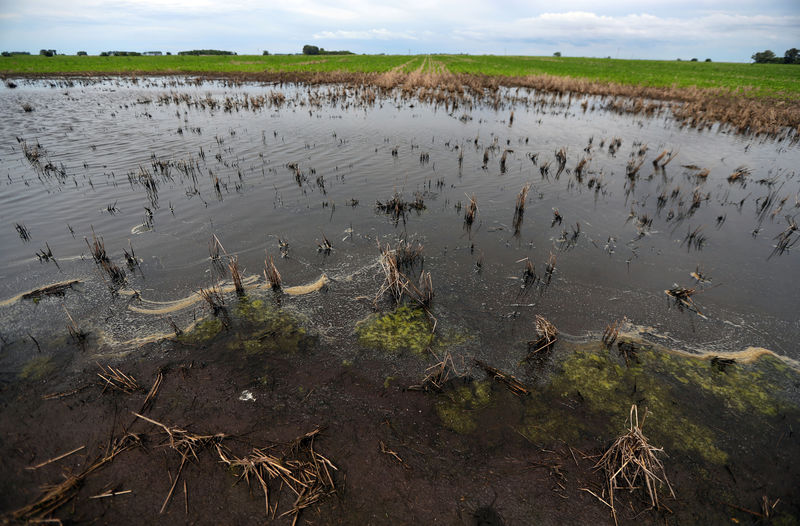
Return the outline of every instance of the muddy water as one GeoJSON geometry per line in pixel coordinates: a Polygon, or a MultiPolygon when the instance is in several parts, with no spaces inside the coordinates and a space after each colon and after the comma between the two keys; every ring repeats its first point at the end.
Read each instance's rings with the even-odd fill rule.
{"type": "MultiPolygon", "coordinates": [[[[324,273],[333,278],[334,319],[350,309],[355,297],[373,295],[380,282],[376,244],[404,237],[424,244],[425,268],[433,274],[437,313],[457,325],[477,328],[476,348],[491,355],[486,343],[510,347],[525,339],[534,313],[544,314],[565,332],[580,337],[622,317],[680,348],[721,352],[757,346],[797,359],[797,252],[772,253],[778,236],[798,212],[797,145],[681,128],[664,116],[646,119],[603,112],[601,100],[590,100],[585,112],[577,99],[536,106],[536,94],[515,92],[513,102],[494,108],[479,101],[456,110],[390,95],[367,106],[353,93],[331,100],[325,96],[337,89],[196,83],[156,79],[137,82],[104,81],[73,83],[29,82],[0,92],[3,192],[0,197],[1,299],[63,279],[81,279],[79,290],[62,298],[15,302],[2,308],[2,333],[7,342],[24,339],[27,334],[44,341],[67,322],[62,303],[79,323],[117,342],[169,329],[165,313],[155,317],[132,313],[130,293],[111,294],[84,241],[94,231],[102,237],[111,259],[125,269],[122,251],[131,242],[141,266],[127,273],[127,288],[152,301],[174,301],[214,282],[207,246],[213,233],[249,274],[261,274],[265,249],[274,256],[287,284],[306,284],[324,273]],[[410,201],[419,192],[426,208],[397,220],[375,210],[374,203],[397,194],[410,201]],[[522,288],[523,258],[531,258],[541,276],[550,253],[556,255],[556,270],[548,287],[522,288]],[[700,291],[692,298],[705,317],[675,308],[663,291],[674,283],[700,291]],[[224,100],[282,92],[286,102],[225,111],[224,100]],[[527,182],[531,186],[520,231],[514,236],[513,220],[516,195],[527,182]],[[464,208],[473,193],[478,203],[477,219],[470,229],[464,228],[464,208]],[[654,168],[652,162],[664,149],[679,153],[664,169],[654,168]],[[35,254],[48,244],[58,263],[38,261],[35,254]],[[629,160],[644,161],[634,179],[625,175],[629,160]],[[751,172],[732,184],[726,178],[742,165],[751,172]],[[555,151],[566,150],[565,170],[559,175],[555,151]],[[25,243],[14,228],[17,222],[29,229],[31,240],[25,243]],[[22,140],[30,151],[38,146],[38,164],[25,158],[22,140]],[[278,238],[289,241],[288,257],[279,259],[278,238]],[[699,284],[689,275],[698,268],[712,281],[699,284]],[[328,255],[317,250],[324,235],[334,246],[328,255]],[[151,176],[157,189],[148,193],[141,175],[151,176]],[[699,227],[702,245],[685,238],[699,227]],[[588,161],[579,178],[575,167],[585,157],[588,161]],[[711,171],[705,179],[694,176],[701,168],[711,171]],[[154,162],[170,164],[166,172],[156,169],[154,162]],[[556,208],[564,222],[552,224],[556,208]],[[174,101],[180,96],[202,105],[174,101]],[[500,159],[507,149],[504,172],[500,159]]],[[[201,304],[170,314],[182,326],[203,314],[201,304]]]]}

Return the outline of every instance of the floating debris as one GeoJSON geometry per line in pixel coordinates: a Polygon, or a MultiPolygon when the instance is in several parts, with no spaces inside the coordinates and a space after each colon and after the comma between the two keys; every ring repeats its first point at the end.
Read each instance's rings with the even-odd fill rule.
{"type": "Polygon", "coordinates": [[[523,383],[522,383],[513,376],[505,373],[475,358],[474,364],[482,369],[495,380],[503,384],[514,394],[521,397],[529,395],[529,391],[523,383]]]}
{"type": "Polygon", "coordinates": [[[61,297],[65,296],[67,290],[72,289],[74,285],[79,284],[80,280],[70,280],[49,285],[35,289],[20,296],[21,299],[37,301],[43,297],[48,296],[56,296],[61,297]]]}
{"type": "Polygon", "coordinates": [[[675,300],[676,305],[681,311],[685,308],[695,313],[704,318],[706,318],[697,307],[691,297],[697,292],[695,288],[690,289],[674,284],[672,288],[665,290],[666,294],[675,300]]]}

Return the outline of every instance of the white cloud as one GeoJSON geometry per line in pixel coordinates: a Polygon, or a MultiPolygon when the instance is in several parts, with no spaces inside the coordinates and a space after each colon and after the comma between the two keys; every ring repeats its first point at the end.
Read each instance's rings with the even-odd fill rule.
{"type": "Polygon", "coordinates": [[[46,39],[48,47],[89,48],[92,41],[104,49],[138,49],[144,41],[178,49],[212,47],[253,53],[253,47],[296,53],[309,38],[320,41],[352,41],[346,45],[358,52],[430,52],[439,51],[485,53],[501,52],[539,54],[558,50],[571,54],[613,55],[618,52],[626,57],[661,58],[708,53],[716,59],[746,60],[755,51],[769,47],[779,51],[796,45],[796,35],[800,34],[800,10],[789,0],[769,0],[759,3],[748,0],[617,0],[608,3],[595,0],[505,0],[501,3],[488,0],[293,0],[281,3],[256,0],[53,0],[0,1],[0,47],[40,49],[46,39]],[[138,37],[132,29],[143,28],[138,37]]]}
{"type": "Polygon", "coordinates": [[[313,35],[313,39],[328,40],[416,40],[419,38],[410,32],[400,32],[390,31],[386,29],[370,29],[368,30],[362,30],[350,31],[346,30],[328,31],[322,31],[313,35]]]}
{"type": "Polygon", "coordinates": [[[459,37],[509,41],[548,40],[565,42],[592,41],[615,41],[628,42],[640,40],[646,43],[661,42],[683,43],[712,41],[737,43],[744,39],[753,41],[773,39],[776,34],[800,34],[800,16],[733,15],[724,13],[715,13],[698,17],[661,17],[650,14],[631,14],[620,16],[606,16],[584,11],[544,13],[537,16],[517,19],[500,24],[495,23],[455,29],[453,33],[459,37]]]}

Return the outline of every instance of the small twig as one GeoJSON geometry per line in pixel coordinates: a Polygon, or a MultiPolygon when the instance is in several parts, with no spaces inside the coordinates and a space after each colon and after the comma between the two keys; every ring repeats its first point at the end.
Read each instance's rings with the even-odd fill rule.
{"type": "Polygon", "coordinates": [[[85,445],[77,448],[68,452],[53,458],[41,463],[34,466],[30,466],[25,468],[27,470],[36,470],[49,464],[58,461],[79,451],[85,448],[85,445]]]}
{"type": "Polygon", "coordinates": [[[109,491],[96,495],[88,497],[91,499],[96,499],[112,497],[120,495],[132,493],[132,490],[125,490],[123,491],[117,491],[115,492],[109,491]]]}
{"type": "Polygon", "coordinates": [[[143,403],[139,413],[144,413],[151,405],[154,400],[163,379],[163,373],[159,372],[155,381],[143,403]]]}
{"type": "Polygon", "coordinates": [[[184,455],[182,458],[181,463],[179,469],[168,494],[158,514],[163,514],[165,511],[168,505],[175,488],[180,477],[187,457],[184,455]]]}
{"type": "Polygon", "coordinates": [[[380,451],[385,454],[393,458],[400,464],[407,468],[408,467],[400,456],[394,451],[386,447],[383,441],[380,441],[380,451]]]}

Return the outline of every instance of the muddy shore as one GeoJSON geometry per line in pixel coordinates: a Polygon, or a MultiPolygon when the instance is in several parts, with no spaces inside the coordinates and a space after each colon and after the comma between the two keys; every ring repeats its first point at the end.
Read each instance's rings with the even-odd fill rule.
{"type": "MultiPolygon", "coordinates": [[[[0,505],[7,519],[40,496],[42,485],[59,483],[67,473],[77,474],[106,453],[114,438],[134,433],[138,443],[86,478],[52,513],[17,515],[17,519],[51,517],[66,523],[136,524],[185,522],[189,524],[292,524],[294,514],[266,521],[263,494],[256,483],[238,482],[236,471],[221,463],[213,447],[201,449],[179,474],[182,478],[163,513],[159,513],[182,460],[159,427],[136,417],[153,381],[162,373],[163,381],[144,415],[153,420],[204,435],[225,433],[224,445],[241,456],[253,447],[278,446],[321,427],[313,445],[335,465],[335,492],[300,513],[298,524],[614,524],[607,506],[589,492],[604,495],[605,475],[593,468],[609,441],[588,394],[567,393],[555,403],[564,404],[564,423],[581,420],[580,432],[565,442],[555,430],[544,439],[522,431],[523,402],[500,382],[485,381],[481,369],[463,370],[493,403],[466,406],[467,418],[474,418],[475,426],[449,425],[442,407],[464,402],[458,393],[472,383],[462,378],[451,381],[441,393],[406,389],[419,382],[428,363],[410,355],[401,360],[411,374],[386,376],[386,363],[378,355],[350,363],[328,352],[324,344],[315,343],[302,351],[274,348],[242,358],[232,334],[222,333],[206,343],[167,341],[145,346],[140,353],[113,365],[143,386],[131,393],[112,388],[97,376],[97,365],[67,376],[47,375],[37,380],[5,381],[0,395],[3,417],[0,424],[3,478],[0,505]],[[79,452],[32,470],[35,466],[83,445],[79,452]]],[[[758,458],[748,458],[748,453],[720,462],[708,462],[692,452],[670,450],[664,461],[676,498],[662,495],[662,509],[650,511],[642,492],[617,492],[617,513],[620,524],[763,524],[762,498],[773,504],[773,524],[795,524],[799,511],[796,489],[800,474],[794,461],[800,453],[796,411],[779,411],[760,421],[768,425],[760,437],[747,425],[724,435],[744,452],[756,447],[758,458]]],[[[277,506],[277,516],[290,509],[296,495],[276,484],[272,489],[270,506],[277,506]]],[[[616,392],[622,407],[631,397],[616,392]]],[[[627,422],[609,423],[624,432],[627,422]]],[[[657,410],[649,419],[664,418],[657,410]]]]}

